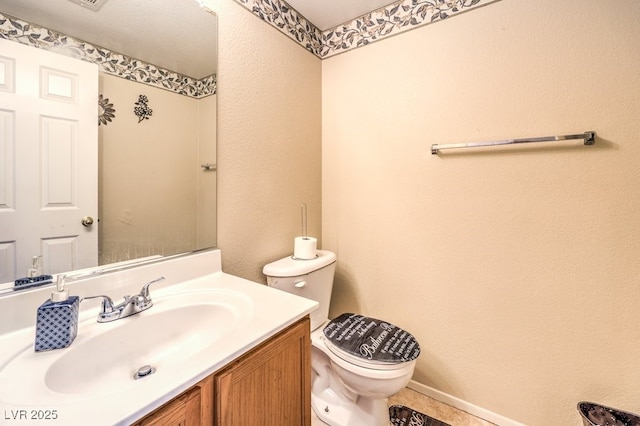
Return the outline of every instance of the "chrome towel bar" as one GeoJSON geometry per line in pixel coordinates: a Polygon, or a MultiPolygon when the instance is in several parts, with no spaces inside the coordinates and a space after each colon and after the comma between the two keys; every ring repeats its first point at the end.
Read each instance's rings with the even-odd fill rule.
{"type": "Polygon", "coordinates": [[[205,164],[201,164],[201,168],[205,170],[206,171],[215,171],[217,170],[217,166],[216,164],[206,163],[205,164]]]}
{"type": "Polygon", "coordinates": [[[562,135],[543,137],[503,140],[482,142],[470,143],[446,144],[432,144],[431,149],[431,154],[436,155],[440,152],[438,151],[445,149],[482,147],[526,143],[532,143],[579,139],[584,139],[584,145],[593,145],[595,142],[596,133],[593,131],[587,131],[582,134],[562,135]]]}

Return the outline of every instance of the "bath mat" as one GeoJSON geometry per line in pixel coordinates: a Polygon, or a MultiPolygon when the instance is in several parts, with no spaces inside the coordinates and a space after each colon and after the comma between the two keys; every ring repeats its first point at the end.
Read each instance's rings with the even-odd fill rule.
{"type": "Polygon", "coordinates": [[[418,412],[410,408],[400,405],[394,405],[389,408],[390,420],[393,426],[451,426],[448,424],[418,412]]]}

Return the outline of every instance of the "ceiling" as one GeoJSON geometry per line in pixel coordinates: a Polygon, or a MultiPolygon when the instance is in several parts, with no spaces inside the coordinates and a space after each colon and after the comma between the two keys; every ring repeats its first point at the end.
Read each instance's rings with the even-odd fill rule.
{"type": "MultiPolygon", "coordinates": [[[[197,79],[213,74],[216,68],[216,42],[217,25],[211,15],[198,6],[196,0],[84,0],[90,3],[101,3],[97,12],[72,2],[78,0],[0,0],[0,11],[7,14],[113,51],[118,52],[197,79]],[[178,19],[166,19],[169,15],[178,19]],[[202,52],[212,52],[206,55],[202,52]]],[[[323,31],[349,21],[393,2],[392,0],[286,0],[288,4],[323,31]]]]}
{"type": "Polygon", "coordinates": [[[393,0],[286,0],[289,5],[295,9],[317,27],[321,30],[326,30],[352,20],[372,11],[393,3],[393,0]]]}

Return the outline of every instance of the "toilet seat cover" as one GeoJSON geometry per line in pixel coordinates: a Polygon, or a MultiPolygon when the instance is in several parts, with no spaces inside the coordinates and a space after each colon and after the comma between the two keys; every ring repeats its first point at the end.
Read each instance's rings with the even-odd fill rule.
{"type": "Polygon", "coordinates": [[[323,330],[327,343],[353,356],[371,363],[390,364],[397,364],[414,360],[419,356],[420,348],[416,338],[408,332],[390,323],[373,318],[351,313],[344,313],[329,322],[323,330]]]}

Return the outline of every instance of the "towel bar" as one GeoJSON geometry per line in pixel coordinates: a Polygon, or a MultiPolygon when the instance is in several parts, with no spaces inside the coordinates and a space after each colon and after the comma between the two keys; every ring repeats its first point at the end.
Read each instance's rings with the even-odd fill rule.
{"type": "Polygon", "coordinates": [[[431,149],[431,153],[436,156],[439,152],[439,151],[444,149],[467,148],[493,146],[514,144],[527,143],[532,143],[579,139],[584,139],[584,145],[593,145],[595,142],[596,133],[593,131],[587,131],[582,134],[564,135],[531,138],[515,139],[469,143],[447,144],[432,144],[431,149]]]}

